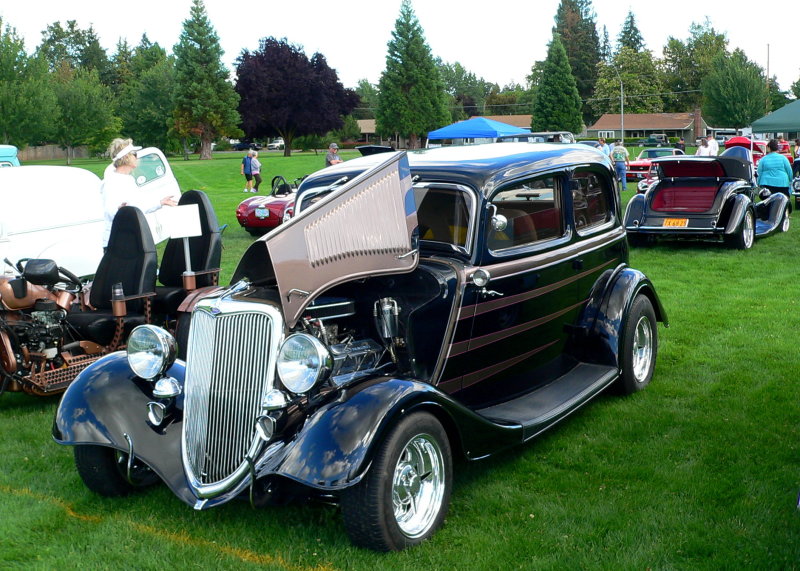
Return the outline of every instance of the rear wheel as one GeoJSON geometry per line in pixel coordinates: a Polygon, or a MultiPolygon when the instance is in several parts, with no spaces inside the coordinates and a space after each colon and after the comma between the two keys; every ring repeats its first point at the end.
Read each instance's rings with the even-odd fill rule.
{"type": "Polygon", "coordinates": [[[655,311],[649,298],[645,295],[639,294],[635,299],[631,307],[623,333],[621,358],[622,374],[617,384],[622,394],[632,394],[645,388],[651,380],[656,362],[658,343],[655,311]]]}
{"type": "Polygon", "coordinates": [[[343,492],[341,499],[342,513],[346,530],[354,544],[379,551],[400,550],[420,543],[431,536],[442,524],[448,508],[452,484],[450,445],[444,428],[434,416],[424,411],[410,415],[399,422],[379,446],[371,467],[361,482],[343,492]]]}
{"type": "Polygon", "coordinates": [[[737,231],[733,234],[725,237],[728,245],[736,249],[742,250],[746,250],[751,248],[753,244],[755,232],[755,218],[752,209],[748,209],[745,214],[741,223],[737,231]]]}
{"type": "Polygon", "coordinates": [[[125,496],[137,489],[153,485],[159,481],[158,476],[145,464],[134,457],[129,469],[128,462],[128,454],[109,447],[93,445],[79,445],[74,447],[74,457],[77,470],[82,480],[89,489],[100,495],[110,497],[125,496]]]}

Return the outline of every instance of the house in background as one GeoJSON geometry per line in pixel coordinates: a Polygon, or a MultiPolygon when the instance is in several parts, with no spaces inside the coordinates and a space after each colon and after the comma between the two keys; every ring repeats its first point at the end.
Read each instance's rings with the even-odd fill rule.
{"type": "Polygon", "coordinates": [[[587,138],[597,138],[601,137],[612,140],[620,138],[622,134],[621,127],[624,119],[624,131],[625,138],[646,138],[652,134],[665,134],[669,137],[683,137],[688,141],[695,141],[698,137],[705,136],[709,130],[707,123],[703,120],[699,110],[688,113],[661,113],[639,114],[625,114],[623,118],[618,114],[605,114],[600,117],[597,122],[587,128],[586,134],[587,138]]]}
{"type": "MultiPolygon", "coordinates": [[[[371,144],[392,146],[396,149],[400,149],[407,148],[407,141],[402,137],[393,137],[385,139],[376,134],[376,123],[375,119],[361,119],[357,121],[361,133],[361,137],[359,143],[363,144],[367,143],[371,144]]],[[[486,118],[529,130],[531,126],[532,115],[528,114],[520,115],[499,115],[483,116],[486,118]]]]}

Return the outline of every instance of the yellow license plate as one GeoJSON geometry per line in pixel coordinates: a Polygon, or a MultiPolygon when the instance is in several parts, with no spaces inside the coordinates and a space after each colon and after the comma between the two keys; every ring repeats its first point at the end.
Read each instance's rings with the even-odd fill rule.
{"type": "Polygon", "coordinates": [[[688,227],[688,218],[666,218],[663,222],[663,227],[688,227]]]}

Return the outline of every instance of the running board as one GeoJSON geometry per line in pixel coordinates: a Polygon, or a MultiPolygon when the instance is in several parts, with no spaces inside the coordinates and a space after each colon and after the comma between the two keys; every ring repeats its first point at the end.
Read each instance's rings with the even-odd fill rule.
{"type": "Polygon", "coordinates": [[[617,377],[618,371],[615,367],[585,363],[579,363],[567,373],[540,388],[515,399],[502,403],[474,411],[495,423],[520,425],[523,429],[523,441],[530,439],[579,408],[590,400],[617,377]]]}

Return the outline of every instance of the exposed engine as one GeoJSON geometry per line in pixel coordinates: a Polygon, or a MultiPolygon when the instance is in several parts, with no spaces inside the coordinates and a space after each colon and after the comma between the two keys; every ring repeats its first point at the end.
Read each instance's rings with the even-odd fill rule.
{"type": "Polygon", "coordinates": [[[66,326],[66,311],[60,308],[54,300],[36,300],[33,310],[29,313],[20,312],[10,316],[4,316],[0,325],[0,334],[7,343],[3,343],[2,365],[5,372],[9,374],[27,375],[35,364],[52,360],[50,367],[60,367],[59,352],[67,333],[66,326]]]}
{"type": "Polygon", "coordinates": [[[391,362],[399,364],[399,349],[404,346],[404,340],[400,337],[399,306],[393,298],[387,297],[375,301],[373,310],[374,324],[372,331],[361,331],[354,327],[348,327],[356,313],[354,300],[341,298],[320,300],[308,308],[308,316],[301,321],[306,331],[314,335],[329,348],[333,361],[331,377],[334,383],[339,384],[369,374],[378,368],[391,362]]]}
{"type": "Polygon", "coordinates": [[[48,394],[64,389],[80,370],[87,365],[102,348],[97,344],[87,341],[74,341],[70,334],[66,318],[68,310],[77,297],[81,284],[79,279],[50,260],[42,259],[30,259],[23,266],[22,261],[13,266],[7,259],[8,265],[16,269],[17,277],[0,277],[0,393],[6,390],[22,390],[35,394],[48,394]]]}

